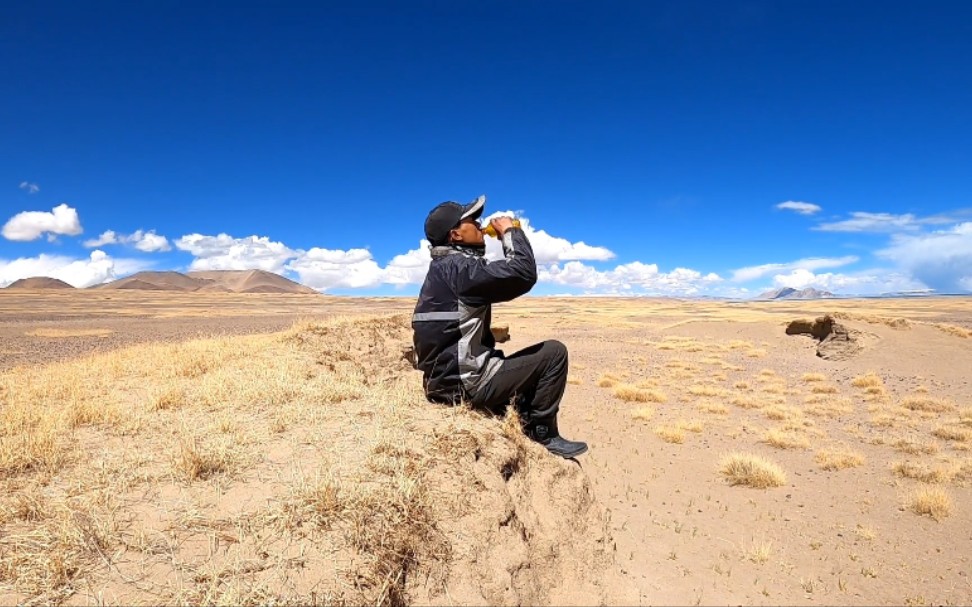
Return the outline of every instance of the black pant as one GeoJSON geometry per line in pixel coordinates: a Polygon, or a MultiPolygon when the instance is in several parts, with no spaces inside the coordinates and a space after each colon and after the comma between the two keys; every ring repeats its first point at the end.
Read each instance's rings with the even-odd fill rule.
{"type": "Polygon", "coordinates": [[[556,428],[556,418],[566,385],[568,369],[568,350],[560,341],[548,340],[531,346],[506,357],[493,377],[472,395],[469,402],[475,407],[484,408],[500,414],[511,402],[515,404],[525,424],[543,423],[556,428]]]}

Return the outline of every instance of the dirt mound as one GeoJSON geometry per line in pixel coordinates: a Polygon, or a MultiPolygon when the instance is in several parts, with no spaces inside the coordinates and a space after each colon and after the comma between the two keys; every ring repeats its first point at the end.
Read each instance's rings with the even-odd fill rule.
{"type": "Polygon", "coordinates": [[[245,293],[296,293],[317,294],[316,290],[274,273],[261,270],[251,270],[235,271],[228,270],[224,271],[194,271],[187,274],[190,278],[212,281],[213,286],[222,288],[230,292],[245,293]]]}
{"type": "MultiPolygon", "coordinates": [[[[418,604],[603,604],[606,588],[605,576],[614,572],[614,544],[609,531],[606,510],[595,500],[590,482],[578,463],[557,458],[524,437],[515,415],[500,419],[465,409],[421,403],[419,410],[397,412],[407,420],[408,436],[386,442],[366,457],[364,467],[411,476],[415,488],[407,505],[411,519],[396,523],[397,532],[384,535],[382,542],[389,551],[378,556],[379,565],[363,560],[359,569],[345,572],[350,580],[375,580],[366,593],[347,597],[353,602],[418,604]],[[387,597],[373,594],[384,584],[387,597]]],[[[407,375],[418,384],[419,378],[401,354],[412,338],[407,316],[401,316],[342,324],[308,324],[295,328],[292,338],[302,350],[314,351],[319,365],[340,375],[363,374],[368,384],[381,386],[407,375]]],[[[385,512],[371,522],[374,527],[399,515],[385,512]]],[[[355,457],[350,450],[342,450],[347,463],[355,457]]],[[[357,512],[359,519],[375,516],[357,512]]],[[[345,524],[336,520],[335,530],[345,524]]]]}
{"type": "Polygon", "coordinates": [[[47,277],[32,277],[16,280],[5,288],[20,289],[74,289],[73,286],[59,279],[47,277]]]}
{"type": "Polygon", "coordinates": [[[837,322],[831,315],[825,315],[814,320],[800,319],[792,321],[786,326],[786,334],[791,335],[809,335],[818,340],[817,356],[829,360],[843,360],[851,357],[859,353],[862,347],[855,331],[850,330],[842,324],[837,322]]]}

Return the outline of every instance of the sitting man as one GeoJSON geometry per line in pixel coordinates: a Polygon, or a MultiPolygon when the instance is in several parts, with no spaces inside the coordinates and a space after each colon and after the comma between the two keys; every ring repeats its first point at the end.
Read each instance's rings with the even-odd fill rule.
{"type": "Polygon", "coordinates": [[[490,223],[502,242],[505,259],[493,262],[486,261],[484,236],[479,220],[484,210],[485,196],[471,203],[444,202],[431,211],[425,222],[425,234],[431,245],[432,260],[418,299],[412,321],[417,366],[423,373],[423,386],[429,401],[454,405],[463,400],[475,407],[497,412],[514,402],[523,421],[526,434],[555,454],[569,459],[588,451],[586,443],[567,440],[559,435],[557,420],[559,406],[566,387],[568,360],[567,348],[558,341],[551,340],[534,345],[508,356],[496,348],[490,326],[492,304],[511,300],[527,293],[537,281],[537,269],[532,249],[524,231],[515,227],[509,217],[495,218],[490,223]]]}

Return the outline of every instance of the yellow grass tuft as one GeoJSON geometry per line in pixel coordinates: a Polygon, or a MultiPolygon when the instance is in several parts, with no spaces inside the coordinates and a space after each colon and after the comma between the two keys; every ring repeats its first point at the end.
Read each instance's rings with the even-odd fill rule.
{"type": "Polygon", "coordinates": [[[914,396],[906,398],[901,402],[901,406],[912,411],[937,412],[941,412],[952,411],[956,409],[955,404],[946,399],[914,396]]]}
{"type": "Polygon", "coordinates": [[[939,443],[932,441],[915,442],[903,439],[900,439],[892,443],[892,447],[901,452],[914,455],[932,455],[938,453],[940,449],[939,443]]]}
{"type": "Polygon", "coordinates": [[[648,406],[644,406],[636,409],[632,411],[632,418],[636,420],[645,421],[649,421],[653,416],[655,412],[653,408],[648,406]]]}
{"type": "Polygon", "coordinates": [[[838,387],[831,385],[814,385],[811,390],[815,394],[833,394],[838,392],[838,387]]]}
{"type": "Polygon", "coordinates": [[[938,521],[942,520],[950,515],[952,510],[952,499],[948,492],[938,487],[926,487],[918,490],[911,496],[910,503],[910,508],[916,513],[920,515],[927,515],[938,521]]]}
{"type": "Polygon", "coordinates": [[[620,378],[612,374],[608,373],[605,373],[600,376],[596,382],[597,387],[607,388],[615,386],[620,380],[620,378]]]}
{"type": "Polygon", "coordinates": [[[790,430],[773,429],[767,432],[764,437],[763,442],[780,449],[806,449],[810,447],[810,442],[808,438],[790,430]]]}
{"type": "Polygon", "coordinates": [[[951,463],[947,463],[932,467],[925,464],[913,462],[898,462],[891,465],[891,469],[894,474],[902,477],[920,481],[926,483],[949,483],[961,469],[961,467],[951,463]]]}
{"type": "Polygon", "coordinates": [[[696,396],[715,397],[723,397],[728,394],[726,390],[713,386],[696,384],[689,387],[688,389],[689,393],[696,396]]]}
{"type": "Polygon", "coordinates": [[[727,415],[729,411],[727,407],[721,403],[717,403],[709,401],[702,401],[696,405],[696,408],[701,411],[706,413],[718,415],[727,415]]]}
{"type": "Polygon", "coordinates": [[[750,389],[750,385],[748,382],[744,381],[738,381],[733,384],[733,388],[740,390],[746,390],[750,389]]]}
{"type": "Polygon", "coordinates": [[[667,443],[682,444],[685,438],[685,433],[684,429],[676,426],[667,426],[661,425],[654,428],[654,433],[667,443]]]}
{"type": "Polygon", "coordinates": [[[804,373],[801,377],[802,381],[809,383],[826,381],[826,376],[822,374],[818,373],[804,373]]]}
{"type": "Polygon", "coordinates": [[[759,409],[764,407],[766,404],[751,397],[739,396],[734,398],[730,401],[732,405],[745,409],[759,409]]]}
{"type": "Polygon", "coordinates": [[[627,402],[648,402],[663,403],[667,400],[667,396],[663,392],[639,387],[629,384],[622,383],[613,387],[613,395],[620,400],[627,402]]]}
{"type": "Polygon", "coordinates": [[[835,449],[831,450],[824,450],[818,451],[815,455],[815,460],[822,469],[826,470],[833,471],[856,467],[863,465],[865,461],[864,456],[858,452],[845,449],[835,449]]]}
{"type": "Polygon", "coordinates": [[[961,442],[968,442],[972,441],[972,429],[962,427],[948,426],[938,426],[931,434],[940,439],[961,442]]]}
{"type": "Polygon", "coordinates": [[[742,485],[755,488],[766,488],[782,486],[786,483],[786,474],[778,465],[755,454],[741,453],[733,453],[724,457],[720,463],[720,471],[727,479],[730,485],[742,485]]]}
{"type": "Polygon", "coordinates": [[[878,387],[883,385],[883,381],[880,376],[873,373],[869,373],[863,376],[856,376],[851,383],[853,387],[863,388],[878,387]]]}
{"type": "Polygon", "coordinates": [[[105,328],[75,329],[40,328],[25,332],[25,335],[33,337],[54,338],[87,337],[106,337],[113,334],[114,330],[105,328]]]}

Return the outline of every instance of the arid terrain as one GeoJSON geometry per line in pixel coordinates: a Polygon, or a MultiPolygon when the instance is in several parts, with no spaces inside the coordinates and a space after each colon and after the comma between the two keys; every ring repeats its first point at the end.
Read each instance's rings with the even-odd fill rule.
{"type": "Polygon", "coordinates": [[[556,459],[523,437],[514,418],[490,418],[464,407],[447,408],[425,403],[418,375],[401,356],[411,342],[409,298],[361,299],[303,295],[67,290],[0,290],[0,604],[693,604],[972,604],[972,383],[972,307],[968,298],[841,299],[739,303],[661,299],[529,298],[494,308],[494,323],[510,326],[507,353],[544,339],[560,339],[571,351],[570,382],[562,407],[563,434],[589,442],[591,450],[577,461],[556,459]],[[786,333],[789,322],[827,314],[847,329],[855,346],[830,359],[818,357],[816,338],[786,333]]]}

